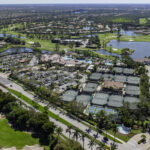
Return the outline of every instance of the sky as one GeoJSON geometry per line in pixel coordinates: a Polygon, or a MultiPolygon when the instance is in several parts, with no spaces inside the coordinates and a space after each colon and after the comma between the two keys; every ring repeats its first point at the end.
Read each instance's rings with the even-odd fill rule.
{"type": "Polygon", "coordinates": [[[105,4],[109,3],[107,4],[112,3],[138,3],[143,4],[141,3],[146,3],[150,4],[150,0],[0,0],[0,4],[40,4],[47,3],[51,4],[64,3],[86,3],[84,4],[89,3],[107,3],[105,4]]]}

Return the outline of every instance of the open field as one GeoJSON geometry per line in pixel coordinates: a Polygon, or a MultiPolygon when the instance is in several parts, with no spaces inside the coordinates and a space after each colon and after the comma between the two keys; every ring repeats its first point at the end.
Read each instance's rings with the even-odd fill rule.
{"type": "Polygon", "coordinates": [[[8,123],[7,119],[0,119],[0,146],[5,147],[11,147],[15,146],[18,149],[20,149],[26,145],[32,145],[39,144],[39,139],[35,138],[31,138],[33,137],[29,134],[24,132],[18,131],[16,131],[9,126],[8,123]]]}
{"type": "Polygon", "coordinates": [[[147,18],[139,18],[139,23],[142,24],[146,24],[147,22],[147,18]]]}
{"type": "Polygon", "coordinates": [[[117,23],[128,23],[133,22],[135,21],[128,18],[120,17],[118,18],[116,18],[112,19],[112,22],[117,23]]]}

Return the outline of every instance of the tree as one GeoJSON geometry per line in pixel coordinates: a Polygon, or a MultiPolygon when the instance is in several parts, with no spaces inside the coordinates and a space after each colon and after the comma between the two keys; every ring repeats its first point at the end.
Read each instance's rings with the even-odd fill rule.
{"type": "Polygon", "coordinates": [[[84,150],[81,145],[77,142],[73,140],[64,140],[66,141],[62,140],[64,141],[61,140],[60,139],[54,149],[55,150],[84,150]]]}
{"type": "Polygon", "coordinates": [[[105,123],[107,122],[105,122],[107,117],[106,114],[107,113],[103,110],[101,111],[100,112],[96,114],[96,118],[97,124],[98,129],[103,129],[105,127],[105,123]]]}
{"type": "Polygon", "coordinates": [[[104,123],[104,127],[105,125],[104,129],[106,130],[106,138],[107,136],[107,132],[111,127],[111,123],[108,117],[107,117],[104,123]]]}
{"type": "Polygon", "coordinates": [[[69,110],[72,114],[82,114],[84,109],[84,107],[83,103],[78,102],[74,100],[72,101],[68,104],[69,110]]]}
{"type": "Polygon", "coordinates": [[[55,48],[56,52],[58,52],[60,47],[58,42],[57,44],[56,42],[55,48]]]}
{"type": "Polygon", "coordinates": [[[116,145],[113,143],[112,142],[110,149],[111,150],[116,150],[116,145]]]}
{"type": "Polygon", "coordinates": [[[74,42],[70,42],[69,45],[70,48],[72,49],[74,45],[74,42]]]}
{"type": "Polygon", "coordinates": [[[116,134],[118,130],[118,125],[116,123],[112,125],[112,129],[114,133],[114,144],[116,142],[115,139],[116,134]]]}
{"type": "Polygon", "coordinates": [[[122,28],[118,27],[117,34],[117,39],[120,40],[120,35],[121,37],[120,31],[121,33],[121,29],[122,28]]]}
{"type": "Polygon", "coordinates": [[[57,129],[56,127],[56,131],[59,138],[60,134],[64,131],[63,130],[61,127],[59,127],[57,129]]]}
{"type": "Polygon", "coordinates": [[[105,146],[106,145],[102,144],[95,149],[97,150],[105,150],[105,146]]]}
{"type": "Polygon", "coordinates": [[[69,135],[69,140],[70,138],[72,126],[68,126],[67,130],[66,128],[66,134],[68,131],[69,135]]]}
{"type": "Polygon", "coordinates": [[[83,143],[83,149],[84,147],[84,143],[86,135],[85,133],[82,133],[80,137],[83,143]]]}
{"type": "Polygon", "coordinates": [[[78,140],[79,136],[80,133],[78,129],[75,129],[73,133],[73,139],[76,139],[76,142],[78,140]]]}
{"type": "Polygon", "coordinates": [[[94,140],[90,140],[88,145],[90,146],[88,147],[92,149],[90,150],[92,150],[94,145],[95,145],[95,141],[94,140]]]}
{"type": "Polygon", "coordinates": [[[44,109],[44,113],[48,114],[48,106],[45,106],[44,109]]]}
{"type": "Polygon", "coordinates": [[[146,141],[146,135],[142,134],[141,137],[141,139],[142,137],[141,142],[145,143],[146,141]]]}
{"type": "Polygon", "coordinates": [[[112,57],[112,45],[110,43],[110,54],[112,57]]]}

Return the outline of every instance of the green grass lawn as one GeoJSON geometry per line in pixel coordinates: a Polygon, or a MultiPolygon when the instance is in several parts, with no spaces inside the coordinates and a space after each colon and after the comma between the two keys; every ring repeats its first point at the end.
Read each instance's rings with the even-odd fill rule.
{"type": "Polygon", "coordinates": [[[139,18],[139,23],[142,24],[146,24],[147,22],[147,18],[139,18]]]}
{"type": "Polygon", "coordinates": [[[120,17],[119,17],[117,18],[112,19],[112,22],[117,23],[126,23],[133,22],[135,21],[128,18],[120,17]]]}
{"type": "Polygon", "coordinates": [[[20,149],[26,145],[32,145],[39,144],[39,139],[35,138],[31,138],[33,137],[29,134],[24,132],[18,131],[16,131],[8,125],[8,123],[7,119],[0,119],[0,146],[5,147],[11,147],[15,146],[18,149],[20,149]]]}

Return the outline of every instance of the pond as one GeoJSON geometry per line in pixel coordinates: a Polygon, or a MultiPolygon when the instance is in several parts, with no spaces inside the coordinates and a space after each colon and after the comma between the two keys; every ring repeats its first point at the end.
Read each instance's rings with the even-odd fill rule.
{"type": "Polygon", "coordinates": [[[82,28],[84,29],[82,30],[92,30],[94,28],[86,26],[82,28]]]}
{"type": "Polygon", "coordinates": [[[133,30],[124,30],[122,29],[120,33],[122,34],[120,35],[133,36],[140,36],[140,34],[136,34],[133,30]]]}
{"type": "Polygon", "coordinates": [[[88,38],[98,36],[95,34],[91,34],[93,35],[82,35],[79,37],[87,37],[88,38]]]}
{"type": "Polygon", "coordinates": [[[42,50],[41,53],[44,54],[51,54],[51,51],[46,50],[42,50]]]}
{"type": "MultiPolygon", "coordinates": [[[[0,53],[0,57],[1,56],[9,54],[10,56],[10,54],[23,53],[33,53],[33,50],[31,48],[17,47],[13,47],[15,48],[10,48],[0,53]]],[[[41,53],[44,54],[51,54],[51,51],[46,50],[42,50],[41,53]]]]}
{"type": "MultiPolygon", "coordinates": [[[[16,35],[9,34],[5,34],[5,35],[1,33],[0,36],[1,37],[10,37],[8,36],[12,37],[17,38],[19,37],[16,35]]],[[[20,38],[24,39],[26,38],[21,36],[20,38]]]]}
{"type": "Polygon", "coordinates": [[[125,48],[129,48],[135,50],[134,53],[133,52],[131,56],[133,59],[137,59],[144,58],[146,56],[150,56],[150,42],[135,42],[131,41],[133,42],[128,42],[113,40],[112,40],[106,45],[110,46],[108,45],[112,45],[113,48],[121,48],[121,49],[125,48]]]}
{"type": "Polygon", "coordinates": [[[98,50],[95,52],[97,52],[104,55],[108,55],[120,57],[120,55],[115,53],[112,53],[112,54],[109,52],[103,49],[98,50]]]}
{"type": "Polygon", "coordinates": [[[0,53],[1,56],[4,55],[10,54],[9,55],[11,54],[22,53],[31,53],[34,51],[32,49],[28,48],[18,47],[14,47],[16,48],[10,48],[0,53]]]}

